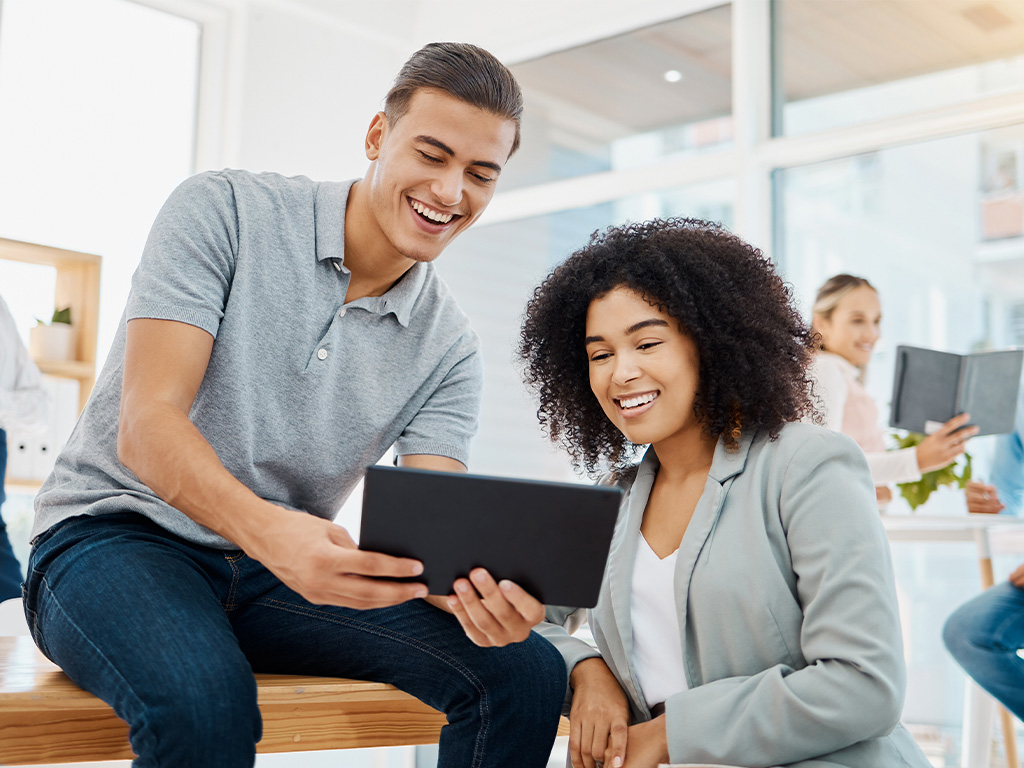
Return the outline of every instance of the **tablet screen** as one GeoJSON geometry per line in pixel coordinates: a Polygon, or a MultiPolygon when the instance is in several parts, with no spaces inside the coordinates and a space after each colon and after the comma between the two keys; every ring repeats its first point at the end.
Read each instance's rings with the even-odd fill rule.
{"type": "Polygon", "coordinates": [[[365,478],[359,548],[423,561],[425,574],[412,580],[425,582],[432,595],[451,595],[454,579],[466,576],[475,567],[484,567],[497,579],[511,579],[545,604],[589,608],[596,604],[623,490],[613,487],[539,481],[442,472],[376,465],[368,468],[365,478]]]}

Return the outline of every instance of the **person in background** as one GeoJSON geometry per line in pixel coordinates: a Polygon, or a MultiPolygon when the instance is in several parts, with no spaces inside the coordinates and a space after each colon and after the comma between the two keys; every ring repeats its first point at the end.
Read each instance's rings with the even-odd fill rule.
{"type": "Polygon", "coordinates": [[[21,339],[14,319],[5,301],[0,296],[0,601],[21,596],[22,572],[21,567],[13,551],[2,515],[2,506],[6,499],[5,488],[7,457],[7,431],[14,429],[24,432],[45,429],[48,412],[48,398],[41,386],[41,373],[31,358],[21,339]]]}
{"type": "MultiPolygon", "coordinates": [[[[1024,662],[1017,652],[1024,647],[1024,563],[1012,572],[1008,580],[986,590],[957,608],[946,621],[943,630],[943,642],[949,652],[966,673],[1017,717],[1024,720],[1024,662]]],[[[989,483],[970,482],[965,490],[969,513],[999,514],[1003,513],[1019,515],[1024,484],[1024,450],[1021,445],[1024,429],[1024,387],[1018,399],[1014,432],[997,438],[989,483]]]]}
{"type": "Polygon", "coordinates": [[[968,512],[979,514],[995,514],[1004,513],[1020,517],[1024,503],[1024,385],[1019,391],[1013,432],[996,436],[988,483],[972,480],[966,486],[965,493],[968,512]]]}
{"type": "Polygon", "coordinates": [[[1024,660],[1017,653],[1024,648],[1024,563],[1014,570],[1007,581],[989,588],[956,609],[945,622],[942,635],[946,648],[967,674],[1018,718],[1024,721],[1024,660]]]}
{"type": "Polygon", "coordinates": [[[825,427],[851,436],[865,453],[875,486],[879,506],[885,506],[892,498],[890,484],[917,481],[923,473],[947,466],[965,451],[967,440],[978,431],[976,427],[966,427],[970,414],[961,414],[951,419],[915,447],[897,450],[887,449],[876,403],[864,386],[865,372],[880,333],[882,313],[878,293],[866,279],[847,274],[839,274],[830,278],[819,288],[812,309],[812,328],[818,334],[820,347],[810,369],[818,411],[825,427]]]}
{"type": "Polygon", "coordinates": [[[892,565],[864,455],[849,437],[799,420],[813,411],[806,372],[815,344],[769,258],[714,223],[691,219],[671,219],[611,228],[569,257],[540,284],[527,307],[520,344],[527,383],[539,397],[539,417],[552,439],[560,440],[576,464],[592,474],[610,466],[603,480],[626,489],[598,603],[590,613],[550,607],[542,631],[562,652],[569,675],[570,757],[575,768],[650,768],[666,762],[754,766],[927,768],[930,764],[899,721],[905,689],[905,671],[892,565]],[[598,649],[569,632],[587,617],[598,649]],[[632,459],[648,445],[638,466],[632,459]]]}
{"type": "Polygon", "coordinates": [[[556,735],[566,676],[561,656],[531,628],[544,617],[544,607],[517,585],[477,569],[456,582],[455,594],[428,596],[420,562],[361,549],[333,519],[366,470],[392,447],[400,465],[429,470],[465,471],[483,387],[479,340],[432,262],[484,212],[519,141],[523,95],[511,72],[483,48],[461,43],[431,43],[405,62],[359,147],[369,162],[363,178],[338,183],[227,169],[188,178],[170,194],[151,229],[112,348],[85,410],[38,497],[24,601],[29,625],[38,647],[79,685],[108,702],[127,723],[138,766],[252,767],[263,728],[252,671],[356,678],[392,683],[446,714],[438,758],[444,767],[545,766],[556,735]]]}

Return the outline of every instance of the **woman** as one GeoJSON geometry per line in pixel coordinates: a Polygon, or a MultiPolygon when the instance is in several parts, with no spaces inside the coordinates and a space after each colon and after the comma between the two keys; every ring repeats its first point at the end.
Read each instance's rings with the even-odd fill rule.
{"type": "Polygon", "coordinates": [[[883,506],[891,500],[890,484],[917,481],[923,473],[946,466],[964,452],[966,441],[979,430],[975,427],[961,428],[969,421],[969,414],[962,414],[950,420],[915,447],[891,451],[887,450],[876,404],[863,385],[864,372],[880,334],[881,308],[877,292],[867,279],[840,273],[826,281],[818,291],[812,310],[812,326],[820,338],[820,351],[815,356],[810,370],[818,400],[817,406],[826,427],[850,435],[865,452],[874,483],[879,504],[883,506]]]}
{"type": "Polygon", "coordinates": [[[570,675],[570,757],[576,766],[647,768],[662,763],[927,768],[928,762],[899,722],[906,677],[891,564],[863,455],[850,438],[798,420],[812,411],[805,372],[813,350],[812,336],[790,304],[789,293],[765,256],[715,224],[678,218],[610,229],[573,254],[538,287],[528,305],[520,345],[528,384],[539,394],[539,417],[553,439],[560,439],[575,463],[593,474],[603,465],[626,490],[599,602],[588,615],[551,607],[541,631],[563,653],[570,675]],[[566,631],[588,617],[598,650],[566,631]],[[642,445],[650,445],[636,466],[630,461],[642,445]]]}

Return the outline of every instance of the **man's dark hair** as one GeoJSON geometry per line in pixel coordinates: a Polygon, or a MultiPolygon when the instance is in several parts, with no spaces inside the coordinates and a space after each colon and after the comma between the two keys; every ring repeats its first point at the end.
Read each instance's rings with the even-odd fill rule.
{"type": "Polygon", "coordinates": [[[412,55],[399,72],[385,99],[384,113],[390,122],[397,123],[408,109],[412,96],[417,90],[426,88],[435,89],[448,94],[472,106],[513,121],[515,125],[515,136],[510,155],[518,149],[520,142],[520,128],[523,105],[522,92],[513,74],[494,56],[482,48],[467,43],[437,42],[428,44],[412,55]]]}
{"type": "Polygon", "coordinates": [[[693,410],[707,436],[724,439],[727,447],[737,448],[739,435],[765,429],[774,438],[783,424],[814,414],[806,371],[814,348],[812,335],[793,305],[791,292],[763,253],[713,222],[692,219],[670,219],[613,227],[595,234],[542,282],[527,305],[519,346],[526,384],[539,396],[538,416],[547,434],[566,448],[575,465],[594,475],[604,468],[623,469],[635,457],[636,449],[607,417],[590,388],[588,358],[585,347],[586,316],[591,302],[618,287],[629,288],[674,318],[696,346],[699,359],[699,383],[693,410]]]}

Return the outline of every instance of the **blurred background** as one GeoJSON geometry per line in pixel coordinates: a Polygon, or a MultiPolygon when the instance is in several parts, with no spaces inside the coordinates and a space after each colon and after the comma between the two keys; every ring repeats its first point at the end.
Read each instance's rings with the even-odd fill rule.
{"type": "MultiPolygon", "coordinates": [[[[131,277],[153,218],[172,187],[198,170],[231,167],[340,180],[364,174],[364,133],[402,61],[426,41],[453,40],[479,43],[512,67],[526,93],[522,148],[509,164],[489,212],[437,262],[483,339],[486,370],[483,415],[470,470],[474,472],[581,481],[542,437],[512,359],[523,303],[538,281],[597,228],[658,216],[697,216],[721,222],[775,259],[806,315],[818,284],[841,270],[867,277],[880,291],[884,332],[870,369],[869,389],[883,407],[890,399],[894,348],[900,342],[961,352],[1024,344],[1024,4],[1017,0],[576,0],[48,0],[0,0],[0,237],[101,255],[96,366],[101,366],[122,313],[131,277]]],[[[949,611],[979,590],[976,553],[970,544],[893,543],[911,682],[904,717],[937,766],[957,766],[964,702],[964,676],[941,647],[938,630],[949,611]]],[[[27,337],[30,325],[54,312],[55,268],[0,259],[0,290],[27,337]]],[[[432,766],[429,748],[259,758],[262,765],[432,766]]],[[[3,512],[23,563],[36,481],[28,476],[12,488],[3,512]]],[[[1024,558],[1022,541],[1006,535],[994,540],[997,581],[1024,558]]],[[[962,492],[942,488],[918,513],[962,514],[962,492]]],[[[990,446],[984,439],[972,442],[976,473],[983,477],[990,446]]],[[[358,529],[358,493],[341,512],[340,523],[358,529]]],[[[888,511],[910,514],[900,499],[888,511]]]]}

